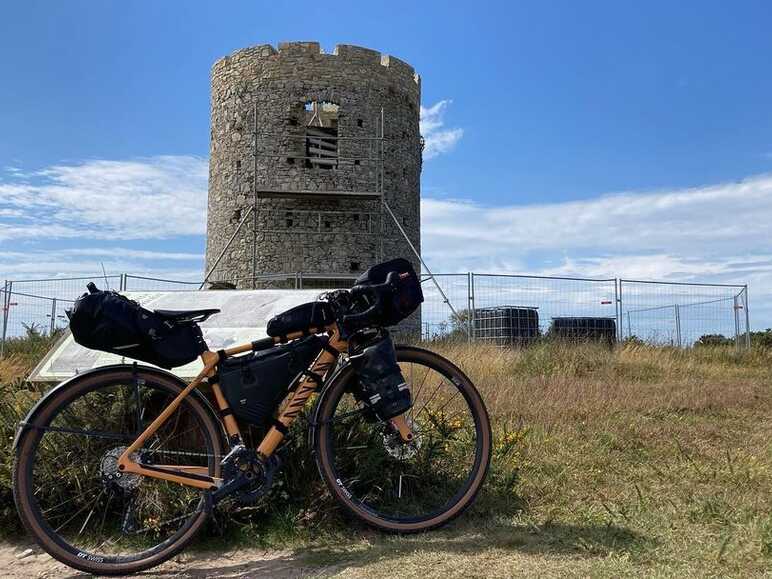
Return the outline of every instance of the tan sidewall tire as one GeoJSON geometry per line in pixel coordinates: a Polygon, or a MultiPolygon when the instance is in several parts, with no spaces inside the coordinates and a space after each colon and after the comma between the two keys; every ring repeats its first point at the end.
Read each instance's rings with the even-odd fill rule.
{"type": "Polygon", "coordinates": [[[377,529],[392,533],[407,534],[431,530],[446,524],[463,513],[474,501],[484,482],[489,467],[491,451],[491,430],[487,411],[479,393],[467,376],[449,361],[430,351],[413,347],[397,347],[399,362],[424,362],[428,366],[459,378],[467,400],[479,420],[479,428],[481,439],[480,451],[481,455],[477,470],[463,495],[447,510],[431,519],[414,523],[399,523],[377,517],[367,510],[357,506],[352,502],[337,483],[334,470],[329,463],[330,450],[327,438],[328,426],[324,423],[335,409],[330,407],[339,400],[339,390],[345,387],[351,375],[350,371],[344,369],[323,395],[317,416],[321,423],[315,433],[315,448],[318,467],[323,480],[337,502],[350,514],[377,529]]]}
{"type": "MultiPolygon", "coordinates": [[[[65,549],[54,541],[39,523],[33,507],[28,500],[28,461],[32,459],[32,453],[36,446],[36,439],[40,436],[36,430],[30,429],[22,435],[15,454],[13,476],[13,491],[18,513],[23,524],[40,546],[54,558],[71,567],[98,575],[123,575],[138,572],[155,566],[171,558],[187,546],[209,516],[203,510],[182,536],[166,547],[146,558],[125,563],[102,564],[80,558],[74,553],[65,549]]],[[[132,370],[130,366],[126,371],[120,370],[87,378],[60,393],[43,407],[34,419],[34,425],[44,425],[61,404],[72,400],[78,393],[91,388],[100,383],[108,384],[132,379],[132,370]]],[[[185,402],[190,404],[206,429],[214,448],[219,455],[222,451],[223,443],[221,431],[208,410],[193,396],[188,396],[185,402]]],[[[180,385],[173,380],[158,374],[144,375],[141,370],[137,375],[150,382],[169,388],[175,392],[181,391],[180,385]]],[[[215,462],[219,465],[219,457],[215,462]]]]}

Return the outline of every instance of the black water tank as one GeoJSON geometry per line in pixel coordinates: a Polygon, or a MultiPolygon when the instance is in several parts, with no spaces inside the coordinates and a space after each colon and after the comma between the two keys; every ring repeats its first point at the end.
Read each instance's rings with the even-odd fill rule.
{"type": "Polygon", "coordinates": [[[554,317],[548,333],[548,337],[580,341],[602,341],[610,344],[616,342],[616,322],[614,318],[602,317],[554,317]]]}
{"type": "Polygon", "coordinates": [[[534,340],[539,337],[539,320],[537,308],[517,306],[502,306],[498,307],[474,309],[473,336],[475,340],[488,341],[500,345],[524,344],[534,340]]]}

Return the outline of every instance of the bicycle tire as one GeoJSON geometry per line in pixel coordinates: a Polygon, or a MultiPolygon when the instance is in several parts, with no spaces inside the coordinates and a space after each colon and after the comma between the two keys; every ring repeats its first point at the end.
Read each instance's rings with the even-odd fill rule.
{"type": "MultiPolygon", "coordinates": [[[[33,471],[38,448],[49,424],[79,398],[113,385],[139,379],[174,398],[185,385],[158,372],[140,370],[136,372],[130,365],[105,373],[98,373],[93,376],[87,375],[64,388],[34,412],[31,423],[20,435],[15,454],[13,474],[13,492],[19,516],[25,527],[43,549],[56,559],[73,568],[97,575],[122,575],[134,573],[156,566],[169,559],[185,548],[193,539],[208,517],[203,492],[196,512],[180,528],[172,537],[141,553],[124,556],[112,556],[107,554],[91,553],[69,543],[53,529],[44,517],[34,493],[33,471]]],[[[213,453],[213,457],[208,459],[211,476],[219,476],[219,464],[224,443],[221,426],[216,423],[209,410],[194,395],[188,395],[179,407],[190,410],[200,426],[209,451],[213,453]]]]}
{"type": "Polygon", "coordinates": [[[321,476],[333,497],[346,513],[374,528],[388,533],[409,534],[432,530],[445,525],[465,512],[474,502],[484,482],[489,467],[491,452],[491,429],[487,411],[479,393],[467,376],[448,360],[430,351],[415,347],[397,346],[397,358],[399,363],[416,363],[427,367],[449,378],[459,390],[468,404],[475,423],[477,438],[476,455],[472,470],[457,498],[446,505],[441,512],[426,516],[400,520],[378,513],[357,498],[348,490],[336,471],[332,430],[336,407],[356,377],[352,367],[345,367],[336,375],[320,397],[315,415],[314,444],[317,466],[321,476]]]}

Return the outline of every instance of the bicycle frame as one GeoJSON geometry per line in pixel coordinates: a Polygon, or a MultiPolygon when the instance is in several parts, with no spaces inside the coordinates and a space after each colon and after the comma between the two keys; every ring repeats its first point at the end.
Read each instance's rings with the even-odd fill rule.
{"type": "MultiPolygon", "coordinates": [[[[208,350],[200,354],[205,367],[189,385],[182,390],[159,415],[126,449],[118,459],[118,468],[121,472],[144,475],[202,489],[214,491],[224,483],[222,478],[210,476],[208,467],[202,466],[167,465],[145,465],[135,461],[131,457],[169,418],[193,389],[199,387],[205,379],[215,375],[221,356],[228,357],[255,350],[254,342],[220,350],[222,354],[208,350]]],[[[312,378],[306,374],[288,398],[277,419],[279,426],[272,426],[260,443],[257,449],[258,456],[265,459],[271,456],[284,438],[286,432],[305,406],[309,398],[321,386],[312,378]]],[[[324,328],[313,328],[273,339],[274,345],[295,340],[308,335],[326,333],[329,337],[329,347],[321,351],[309,368],[309,373],[327,380],[341,353],[348,352],[348,342],[342,339],[336,322],[324,328]]],[[[218,383],[210,383],[231,447],[242,442],[241,432],[218,383]]],[[[412,432],[402,415],[391,420],[405,442],[412,439],[412,432]]]]}

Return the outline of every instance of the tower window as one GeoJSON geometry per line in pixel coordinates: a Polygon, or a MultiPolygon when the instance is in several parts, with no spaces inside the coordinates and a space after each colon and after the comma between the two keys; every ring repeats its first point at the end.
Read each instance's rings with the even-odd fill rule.
{"type": "Polygon", "coordinates": [[[286,227],[288,227],[288,228],[293,226],[293,220],[291,219],[286,219],[286,227]]]}
{"type": "Polygon", "coordinates": [[[338,116],[339,108],[337,104],[325,101],[309,101],[304,104],[305,124],[305,154],[307,167],[326,169],[338,167],[338,116]]]}
{"type": "Polygon", "coordinates": [[[361,128],[362,126],[363,128],[363,119],[359,118],[361,119],[357,119],[357,126],[361,128]]]}
{"type": "Polygon", "coordinates": [[[351,261],[353,262],[350,262],[350,268],[349,268],[351,272],[355,272],[360,270],[360,263],[355,261],[351,261]]]}

